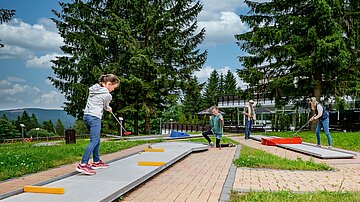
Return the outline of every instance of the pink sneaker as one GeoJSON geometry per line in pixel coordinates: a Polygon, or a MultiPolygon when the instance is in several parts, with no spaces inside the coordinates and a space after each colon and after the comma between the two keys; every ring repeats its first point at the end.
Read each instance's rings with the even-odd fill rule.
{"type": "Polygon", "coordinates": [[[76,168],[76,171],[83,173],[87,175],[95,175],[96,173],[94,170],[93,171],[89,165],[83,165],[79,164],[76,168]]]}
{"type": "Polygon", "coordinates": [[[97,169],[108,168],[109,166],[109,165],[104,163],[100,160],[99,162],[95,162],[91,164],[91,168],[95,170],[97,169]]]}

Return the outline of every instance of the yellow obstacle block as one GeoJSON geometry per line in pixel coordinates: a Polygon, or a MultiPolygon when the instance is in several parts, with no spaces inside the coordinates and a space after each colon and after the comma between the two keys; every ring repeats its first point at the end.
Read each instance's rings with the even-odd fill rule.
{"type": "Polygon", "coordinates": [[[34,186],[24,186],[24,192],[29,192],[40,193],[57,194],[64,194],[65,191],[64,188],[54,187],[50,187],[34,186]]]}
{"type": "Polygon", "coordinates": [[[147,148],[143,151],[146,152],[164,152],[164,149],[162,148],[147,148]]]}
{"type": "Polygon", "coordinates": [[[165,164],[165,162],[151,162],[143,161],[139,161],[138,164],[138,166],[161,166],[165,164]]]}

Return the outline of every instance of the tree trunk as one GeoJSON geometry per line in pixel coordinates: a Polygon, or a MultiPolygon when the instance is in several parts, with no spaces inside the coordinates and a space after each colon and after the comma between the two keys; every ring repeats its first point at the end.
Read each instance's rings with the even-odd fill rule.
{"type": "MultiPolygon", "coordinates": [[[[315,82],[314,92],[314,96],[318,102],[320,101],[321,93],[322,79],[322,75],[321,71],[317,71],[315,77],[316,81],[315,82]]],[[[317,121],[312,121],[310,124],[311,131],[315,131],[317,123],[317,121]]],[[[314,115],[315,111],[313,111],[310,113],[310,117],[312,117],[314,115]]]]}
{"type": "Polygon", "coordinates": [[[137,103],[136,103],[135,107],[136,111],[134,117],[134,134],[137,135],[139,134],[138,126],[139,112],[139,107],[137,103]]]}
{"type": "Polygon", "coordinates": [[[316,97],[317,101],[320,101],[321,94],[322,78],[322,73],[319,71],[317,71],[315,77],[316,80],[314,90],[314,97],[316,97]]]}
{"type": "Polygon", "coordinates": [[[151,134],[150,117],[150,113],[149,115],[147,112],[145,122],[146,133],[149,135],[151,134]]]}

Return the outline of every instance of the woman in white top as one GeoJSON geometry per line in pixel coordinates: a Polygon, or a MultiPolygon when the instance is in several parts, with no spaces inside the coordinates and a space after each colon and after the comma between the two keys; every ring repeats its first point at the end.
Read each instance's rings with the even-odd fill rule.
{"type": "Polygon", "coordinates": [[[315,97],[312,97],[311,96],[309,104],[310,103],[311,110],[315,111],[315,115],[309,119],[311,120],[309,121],[318,120],[316,130],[317,146],[321,147],[320,136],[320,132],[321,128],[324,128],[324,131],[326,135],[328,142],[328,147],[331,148],[332,148],[332,139],[329,130],[329,117],[328,113],[325,109],[323,105],[317,102],[315,97]]]}

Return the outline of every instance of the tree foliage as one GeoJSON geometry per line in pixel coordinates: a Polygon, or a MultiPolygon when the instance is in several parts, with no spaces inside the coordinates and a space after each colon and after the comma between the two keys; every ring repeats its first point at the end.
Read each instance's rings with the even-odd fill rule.
{"type": "MultiPolygon", "coordinates": [[[[16,11],[14,10],[12,10],[0,8],[0,24],[4,23],[2,22],[6,22],[10,21],[15,14],[16,11]]],[[[0,48],[4,47],[4,44],[0,43],[0,48]]]]}
{"type": "MultiPolygon", "coordinates": [[[[238,75],[253,87],[261,86],[275,98],[276,102],[285,104],[291,100],[301,100],[306,96],[316,96],[319,100],[320,96],[342,95],[350,91],[339,90],[344,84],[349,83],[349,75],[359,72],[359,65],[355,65],[356,51],[354,37],[344,29],[344,16],[347,12],[347,1],[339,0],[321,0],[317,1],[307,0],[283,0],[258,3],[246,0],[245,2],[250,8],[250,12],[246,15],[241,15],[240,18],[250,26],[250,31],[235,36],[241,49],[250,54],[239,58],[245,68],[238,70],[238,75]]],[[[360,29],[357,27],[351,27],[349,32],[360,29]]],[[[351,81],[359,81],[357,77],[351,81]]],[[[349,18],[354,19],[354,16],[349,18]]]]}
{"type": "Polygon", "coordinates": [[[12,138],[19,137],[20,135],[20,134],[17,130],[15,126],[7,119],[5,117],[1,117],[0,120],[0,139],[12,138]]]}
{"type": "Polygon", "coordinates": [[[146,131],[150,132],[150,117],[156,117],[158,112],[162,111],[173,94],[177,93],[183,81],[187,81],[195,70],[199,70],[205,61],[207,52],[201,52],[197,47],[204,38],[205,30],[195,33],[197,26],[196,18],[203,6],[199,2],[194,2],[190,0],[182,0],[178,1],[168,0],[147,1],[141,0],[128,1],[124,0],[114,1],[96,0],[84,2],[76,0],[71,3],[60,3],[62,12],[53,11],[58,19],[54,20],[65,43],[61,48],[67,56],[60,57],[53,61],[53,69],[56,76],[49,78],[56,87],[64,93],[67,100],[64,107],[67,112],[79,118],[82,116],[82,111],[85,106],[86,100],[87,88],[94,83],[101,74],[112,73],[122,78],[120,90],[115,91],[113,108],[116,113],[128,120],[134,120],[134,133],[138,133],[139,118],[145,118],[146,131]]]}
{"type": "Polygon", "coordinates": [[[53,124],[51,120],[47,120],[49,121],[44,121],[42,125],[43,125],[43,129],[44,129],[49,132],[51,133],[55,133],[55,129],[53,124]]]}
{"type": "Polygon", "coordinates": [[[225,74],[224,87],[224,95],[228,95],[229,96],[234,95],[238,95],[239,93],[237,89],[237,82],[235,77],[231,71],[229,69],[226,75],[225,74]]]}
{"type": "Polygon", "coordinates": [[[220,80],[218,72],[215,70],[213,70],[210,75],[210,76],[207,80],[205,87],[204,96],[204,103],[206,108],[208,108],[210,107],[218,104],[218,97],[220,93],[219,90],[219,86],[220,80]]]}
{"type": "Polygon", "coordinates": [[[0,8],[0,24],[4,23],[2,22],[6,22],[10,21],[15,14],[16,11],[12,9],[10,10],[11,9],[6,9],[0,8]]]}
{"type": "Polygon", "coordinates": [[[197,114],[199,112],[204,109],[203,103],[203,99],[201,93],[203,86],[203,85],[198,83],[198,81],[196,77],[195,77],[189,80],[189,82],[185,88],[184,93],[185,94],[182,108],[183,112],[182,113],[188,118],[192,116],[197,114]]]}
{"type": "Polygon", "coordinates": [[[56,133],[56,134],[60,136],[64,136],[65,134],[65,130],[64,126],[61,121],[62,120],[58,119],[55,127],[56,133]]]}

